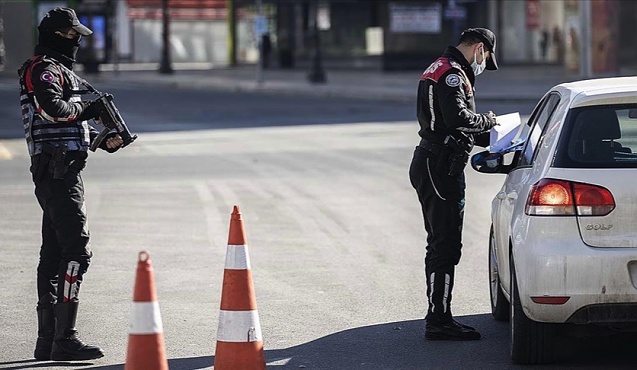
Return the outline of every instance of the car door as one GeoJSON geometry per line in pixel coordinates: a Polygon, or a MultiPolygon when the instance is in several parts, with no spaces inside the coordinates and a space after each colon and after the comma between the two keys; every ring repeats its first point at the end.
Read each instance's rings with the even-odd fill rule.
{"type": "Polygon", "coordinates": [[[533,169],[534,160],[537,150],[540,146],[546,126],[560,100],[560,95],[554,92],[547,95],[538,105],[528,122],[529,129],[523,149],[514,156],[514,168],[509,172],[500,191],[496,196],[500,203],[498,209],[497,218],[498,248],[497,253],[499,273],[504,288],[507,292],[509,288],[510,270],[508,263],[509,259],[509,241],[516,212],[524,212],[526,195],[521,192],[529,188],[531,179],[530,173],[533,169]]]}

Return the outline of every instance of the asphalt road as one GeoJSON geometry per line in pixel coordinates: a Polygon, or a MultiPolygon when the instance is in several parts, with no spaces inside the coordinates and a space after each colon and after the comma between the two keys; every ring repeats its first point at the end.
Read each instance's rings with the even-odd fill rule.
{"type": "MultiPolygon", "coordinates": [[[[487,244],[490,202],[502,182],[502,175],[483,175],[469,170],[463,258],[457,269],[453,311],[460,321],[477,327],[485,338],[475,342],[430,342],[423,340],[424,284],[422,262],[425,236],[419,206],[406,174],[418,131],[412,104],[331,98],[281,97],[182,90],[119,88],[110,86],[120,110],[140,139],[114,156],[103,152],[92,154],[84,176],[94,257],[81,290],[80,334],[84,341],[101,345],[107,354],[103,359],[77,363],[35,362],[31,359],[36,332],[35,307],[35,272],[38,251],[40,214],[27,170],[28,164],[15,92],[0,88],[0,146],[6,154],[0,161],[0,329],[0,369],[122,369],[125,359],[137,252],[148,249],[153,262],[170,369],[210,369],[213,363],[229,220],[233,205],[239,205],[244,216],[268,369],[514,369],[509,360],[509,326],[490,317],[487,264],[487,244]]],[[[560,340],[561,359],[547,368],[571,369],[630,368],[635,364],[634,340],[606,339],[601,340],[560,340]]],[[[527,115],[533,107],[502,103],[480,108],[502,114],[517,110],[527,115]]]]}

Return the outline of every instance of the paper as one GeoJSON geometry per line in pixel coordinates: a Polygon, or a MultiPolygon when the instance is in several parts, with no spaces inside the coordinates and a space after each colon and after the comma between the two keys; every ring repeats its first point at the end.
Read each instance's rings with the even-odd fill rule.
{"type": "Polygon", "coordinates": [[[490,140],[489,153],[495,153],[502,152],[516,144],[518,133],[522,123],[519,112],[518,112],[497,116],[496,119],[499,125],[493,127],[490,132],[490,140]]]}

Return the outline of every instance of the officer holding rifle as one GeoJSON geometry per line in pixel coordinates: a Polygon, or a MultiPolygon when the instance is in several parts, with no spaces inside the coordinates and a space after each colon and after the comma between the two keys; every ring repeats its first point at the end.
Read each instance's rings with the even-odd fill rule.
{"type": "MultiPolygon", "coordinates": [[[[39,42],[35,49],[34,56],[28,59],[19,70],[20,82],[20,100],[26,139],[31,161],[30,169],[35,186],[35,194],[43,211],[42,226],[42,241],[37,276],[37,295],[38,336],[34,353],[35,359],[64,361],[97,359],[104,355],[99,347],[85,344],[79,339],[75,325],[79,304],[79,288],[92,256],[89,246],[89,236],[82,178],[80,174],[85,166],[91,142],[98,136],[98,131],[88,124],[89,119],[99,120],[100,106],[94,102],[82,101],[78,93],[81,79],[72,71],[81,38],[92,34],[91,30],[80,23],[73,9],[59,7],[49,11],[39,24],[39,42]]],[[[124,143],[120,135],[114,132],[109,134],[99,145],[101,149],[111,152],[118,150],[124,143]]]]}

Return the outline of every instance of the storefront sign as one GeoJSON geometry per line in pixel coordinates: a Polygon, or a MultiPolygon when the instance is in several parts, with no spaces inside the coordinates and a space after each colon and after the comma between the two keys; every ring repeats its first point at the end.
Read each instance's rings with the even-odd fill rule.
{"type": "Polygon", "coordinates": [[[540,24],[540,0],[526,0],[526,11],[527,29],[535,29],[539,28],[540,24]]]}
{"type": "Polygon", "coordinates": [[[619,68],[618,63],[618,51],[619,47],[618,43],[619,25],[619,4],[617,0],[611,0],[603,2],[596,1],[591,3],[592,8],[591,15],[591,35],[592,61],[592,72],[595,74],[608,74],[617,73],[619,68]]]}
{"type": "Polygon", "coordinates": [[[390,31],[394,33],[440,33],[442,28],[442,7],[439,3],[423,5],[391,3],[389,4],[390,26],[390,31]]]}
{"type": "Polygon", "coordinates": [[[445,19],[452,20],[465,20],[467,17],[467,11],[464,7],[454,6],[452,7],[447,7],[444,12],[444,15],[445,19]]]}

